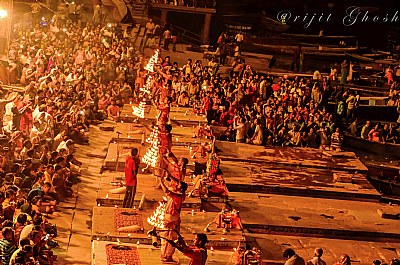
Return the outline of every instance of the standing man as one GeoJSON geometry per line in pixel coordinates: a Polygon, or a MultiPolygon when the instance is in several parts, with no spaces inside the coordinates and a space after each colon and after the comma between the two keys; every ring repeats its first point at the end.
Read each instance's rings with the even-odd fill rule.
{"type": "Polygon", "coordinates": [[[153,37],[154,35],[155,25],[152,20],[153,19],[149,19],[149,20],[146,24],[146,26],[145,37],[142,43],[143,47],[143,49],[146,44],[148,39],[153,37]]]}
{"type": "Polygon", "coordinates": [[[126,191],[123,203],[123,208],[132,208],[136,191],[137,183],[137,175],[139,167],[140,161],[139,157],[138,156],[138,149],[134,147],[131,151],[131,155],[126,157],[125,168],[125,173],[126,191]]]}
{"type": "Polygon", "coordinates": [[[349,70],[349,66],[347,60],[344,60],[341,65],[341,79],[340,83],[342,84],[346,84],[347,80],[347,78],[349,70]]]}
{"type": "Polygon", "coordinates": [[[164,31],[163,35],[164,41],[164,48],[165,50],[169,50],[169,45],[171,42],[172,36],[171,32],[168,28],[164,31]]]}
{"type": "Polygon", "coordinates": [[[181,182],[177,189],[173,191],[167,188],[166,184],[164,183],[165,179],[161,179],[161,186],[166,195],[167,199],[164,220],[164,226],[167,231],[162,233],[164,234],[161,236],[167,240],[162,240],[161,251],[161,262],[174,262],[173,258],[172,258],[175,251],[175,246],[170,243],[177,239],[180,228],[181,219],[180,214],[183,202],[185,197],[185,193],[187,189],[187,185],[185,182],[181,182]]]}
{"type": "Polygon", "coordinates": [[[101,8],[100,4],[96,4],[98,5],[95,5],[93,15],[92,20],[94,24],[99,24],[101,16],[101,8]]]}
{"type": "Polygon", "coordinates": [[[349,96],[346,100],[347,106],[346,121],[347,123],[352,122],[354,118],[354,114],[357,100],[353,93],[354,92],[350,92],[349,96]]]}
{"type": "Polygon", "coordinates": [[[244,39],[244,37],[242,33],[240,32],[238,32],[235,37],[235,40],[240,52],[242,51],[242,43],[244,39]]]}

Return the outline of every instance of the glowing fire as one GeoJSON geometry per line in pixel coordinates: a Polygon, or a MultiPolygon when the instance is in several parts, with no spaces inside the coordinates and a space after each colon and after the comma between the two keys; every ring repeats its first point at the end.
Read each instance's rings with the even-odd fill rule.
{"type": "Polygon", "coordinates": [[[154,128],[149,137],[146,141],[147,142],[151,145],[150,146],[147,150],[145,155],[143,156],[142,161],[147,165],[154,167],[156,166],[159,154],[159,149],[158,147],[160,143],[158,136],[158,127],[154,128]]]}
{"type": "Polygon", "coordinates": [[[137,116],[141,118],[144,118],[144,114],[146,105],[146,103],[147,102],[143,101],[141,102],[140,102],[138,107],[134,106],[133,108],[132,106],[133,111],[133,115],[137,116]]]}
{"type": "Polygon", "coordinates": [[[154,55],[152,56],[147,64],[144,68],[146,70],[150,72],[154,72],[154,65],[157,63],[159,54],[159,50],[156,50],[154,55]]]}
{"type": "Polygon", "coordinates": [[[152,76],[148,76],[146,82],[145,86],[139,89],[141,90],[139,91],[149,94],[151,93],[152,81],[152,76]]]}
{"type": "Polygon", "coordinates": [[[163,202],[159,202],[159,205],[150,217],[148,217],[147,222],[151,225],[155,227],[160,229],[164,229],[164,219],[166,207],[166,204],[163,202]]]}

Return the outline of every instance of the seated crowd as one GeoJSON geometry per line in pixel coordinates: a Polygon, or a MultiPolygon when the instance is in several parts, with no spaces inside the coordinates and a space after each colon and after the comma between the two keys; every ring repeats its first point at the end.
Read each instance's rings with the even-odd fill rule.
{"type": "Polygon", "coordinates": [[[76,159],[76,144],[82,145],[89,144],[89,127],[107,118],[113,121],[119,121],[120,109],[127,100],[131,100],[134,90],[136,75],[135,65],[140,64],[141,57],[133,53],[133,49],[122,36],[123,31],[108,27],[103,28],[89,24],[83,28],[76,27],[71,21],[59,20],[46,26],[39,26],[29,30],[23,26],[15,29],[9,53],[10,63],[8,68],[10,81],[25,88],[21,90],[1,88],[0,93],[1,127],[0,144],[0,190],[2,237],[0,241],[0,254],[3,264],[52,264],[56,258],[50,249],[58,244],[51,239],[57,235],[57,229],[47,219],[57,216],[59,203],[73,196],[73,185],[79,182],[81,162],[76,159]]]}
{"type": "MultiPolygon", "coordinates": [[[[220,140],[234,141],[259,145],[271,145],[305,147],[328,149],[339,146],[342,138],[341,129],[356,121],[358,109],[359,96],[352,91],[340,85],[332,85],[329,77],[324,77],[320,80],[296,76],[290,79],[286,76],[276,78],[256,72],[240,58],[236,60],[229,76],[222,76],[215,68],[215,60],[211,60],[208,65],[203,65],[201,61],[193,63],[191,59],[180,69],[175,61],[173,64],[167,56],[161,63],[164,71],[172,77],[171,88],[171,103],[181,107],[191,107],[196,114],[205,116],[209,125],[213,127],[196,128],[194,136],[213,134],[207,131],[219,128],[226,128],[214,134],[220,140]]],[[[389,140],[396,142],[399,128],[394,124],[387,128],[389,140]]]]}

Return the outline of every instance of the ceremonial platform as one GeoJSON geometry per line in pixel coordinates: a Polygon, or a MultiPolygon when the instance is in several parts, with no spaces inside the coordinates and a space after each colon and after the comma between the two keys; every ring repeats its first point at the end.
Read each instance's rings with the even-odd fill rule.
{"type": "MultiPolygon", "coordinates": [[[[127,209],[116,207],[94,207],[93,214],[92,239],[132,243],[151,244],[151,237],[148,236],[147,232],[154,228],[147,222],[147,218],[152,214],[156,207],[148,207],[144,210],[131,209],[127,209]],[[138,226],[129,231],[122,231],[121,228],[130,226],[138,226]],[[137,229],[139,231],[133,231],[137,229]]],[[[215,217],[216,213],[203,211],[199,212],[183,209],[181,215],[181,224],[180,233],[186,238],[194,238],[194,234],[199,233],[203,233],[207,223],[211,222],[215,217]]],[[[210,244],[213,248],[222,250],[231,249],[237,246],[240,241],[245,242],[245,238],[241,231],[237,230],[233,230],[224,236],[222,229],[212,229],[208,236],[210,244]]]]}
{"type": "MultiPolygon", "coordinates": [[[[131,121],[131,123],[123,122],[117,124],[111,128],[114,132],[113,137],[112,137],[104,163],[104,167],[109,170],[114,170],[123,171],[124,159],[119,159],[125,157],[131,148],[135,147],[139,148],[139,153],[144,154],[149,145],[145,141],[151,132],[156,123],[156,119],[155,118],[157,114],[155,107],[150,108],[147,118],[143,119],[137,119],[131,114],[133,105],[129,105],[123,109],[121,116],[123,120],[131,121]]],[[[191,150],[201,143],[204,142],[211,142],[207,139],[202,139],[192,138],[194,128],[205,123],[205,118],[201,115],[188,114],[192,111],[187,108],[172,107],[170,114],[170,122],[173,127],[172,131],[173,137],[174,154],[178,157],[191,157],[191,150]]]]}
{"type": "MultiPolygon", "coordinates": [[[[150,245],[146,245],[134,243],[119,243],[95,240],[92,243],[93,254],[92,252],[92,264],[124,264],[128,265],[149,264],[160,264],[160,257],[161,253],[160,248],[156,248],[150,245]]],[[[214,250],[208,252],[207,264],[227,264],[233,253],[233,250],[229,251],[214,250]]],[[[189,259],[181,254],[178,250],[175,253],[175,258],[179,264],[188,264],[189,259]]]]}
{"type": "Polygon", "coordinates": [[[219,155],[222,160],[221,166],[229,191],[281,194],[296,196],[316,197],[346,200],[379,201],[381,196],[366,179],[368,169],[364,166],[354,153],[350,152],[321,151],[317,149],[305,148],[273,147],[250,146],[245,144],[216,141],[216,146],[220,151],[219,155]]]}
{"type": "MultiPolygon", "coordinates": [[[[324,251],[324,259],[329,264],[335,263],[343,252],[349,254],[354,262],[369,264],[375,259],[389,260],[397,255],[400,244],[400,210],[398,206],[380,203],[381,196],[366,179],[367,169],[353,152],[336,152],[305,148],[267,147],[217,141],[215,145],[220,159],[223,176],[229,191],[229,199],[188,197],[184,203],[181,215],[182,220],[181,231],[186,240],[191,240],[195,233],[204,232],[204,228],[215,218],[224,206],[224,200],[228,201],[233,208],[239,210],[244,228],[243,233],[233,228],[227,233],[213,224],[207,234],[210,240],[208,264],[227,264],[234,248],[244,243],[249,247],[261,248],[263,264],[283,264],[282,251],[290,247],[306,259],[312,258],[314,247],[322,247],[324,251]]],[[[132,264],[162,264],[159,260],[160,250],[151,246],[152,241],[146,233],[153,228],[146,220],[153,212],[164,195],[161,190],[155,189],[156,181],[152,174],[140,171],[138,175],[138,185],[134,203],[135,209],[120,209],[124,195],[123,181],[125,176],[122,170],[126,156],[132,147],[138,147],[142,156],[150,145],[142,140],[149,136],[155,120],[151,119],[139,119],[133,123],[115,123],[104,162],[104,171],[101,177],[97,194],[97,206],[93,207],[92,230],[93,264],[131,264],[123,261],[123,257],[131,255],[139,258],[141,262],[132,264]],[[118,231],[118,227],[134,226],[137,232],[118,231]],[[112,263],[109,258],[113,255],[120,255],[118,259],[112,263]]],[[[194,126],[205,124],[204,117],[191,114],[191,109],[173,108],[170,115],[172,126],[173,140],[172,151],[178,158],[185,157],[189,158],[188,173],[185,180],[189,185],[188,192],[193,188],[193,177],[194,163],[205,164],[207,159],[201,158],[191,159],[191,150],[202,142],[210,143],[209,139],[192,138],[194,126]]],[[[181,265],[188,262],[177,250],[175,255],[181,265]]],[[[126,107],[124,110],[127,120],[135,120],[126,107]]],[[[156,116],[153,107],[148,117],[156,116]]],[[[146,166],[141,164],[141,169],[146,166]]]]}

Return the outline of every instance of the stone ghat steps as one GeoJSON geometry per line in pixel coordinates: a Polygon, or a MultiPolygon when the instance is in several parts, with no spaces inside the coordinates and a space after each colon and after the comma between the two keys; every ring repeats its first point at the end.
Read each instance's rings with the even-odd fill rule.
{"type": "MultiPolygon", "coordinates": [[[[148,245],[152,245],[152,239],[148,236],[147,231],[152,230],[154,227],[147,222],[147,218],[153,214],[155,207],[146,206],[143,210],[128,209],[124,209],[113,207],[100,207],[94,206],[93,211],[92,241],[104,241],[119,242],[148,245]],[[141,229],[137,231],[121,231],[119,228],[132,225],[137,224],[141,229]],[[136,221],[131,222],[132,215],[136,221]]],[[[203,232],[207,224],[213,220],[218,214],[214,212],[195,212],[184,208],[181,213],[181,217],[182,221],[180,231],[181,235],[185,238],[189,240],[193,238],[194,234],[203,232]]],[[[222,229],[211,227],[212,231],[208,234],[208,238],[212,247],[216,249],[231,249],[238,246],[239,241],[246,241],[245,235],[241,231],[232,229],[229,233],[225,234],[222,229]]]]}
{"type": "Polygon", "coordinates": [[[362,241],[381,242],[400,242],[400,234],[394,233],[387,233],[371,231],[364,231],[354,230],[338,229],[322,228],[300,227],[294,226],[274,225],[252,224],[243,224],[244,228],[251,234],[253,233],[260,234],[268,234],[281,235],[292,236],[315,237],[326,238],[356,240],[362,241]]]}
{"type": "MultiPolygon", "coordinates": [[[[103,198],[97,198],[97,204],[98,206],[111,207],[121,207],[123,203],[123,199],[103,198]]],[[[182,208],[185,209],[191,209],[199,212],[202,207],[202,205],[201,201],[197,198],[187,198],[182,204],[182,208]]],[[[153,201],[145,201],[146,207],[150,207],[151,208],[156,206],[160,202],[156,201],[152,200],[153,201]]],[[[133,205],[139,206],[140,202],[140,200],[135,200],[133,205]]]]}
{"type": "Polygon", "coordinates": [[[239,184],[235,184],[227,183],[227,187],[230,192],[244,192],[266,194],[275,194],[291,196],[296,196],[318,198],[334,199],[343,200],[363,201],[376,202],[380,202],[381,198],[381,194],[369,194],[357,192],[333,191],[313,189],[298,188],[286,187],[281,187],[277,185],[271,185],[239,184]]]}

